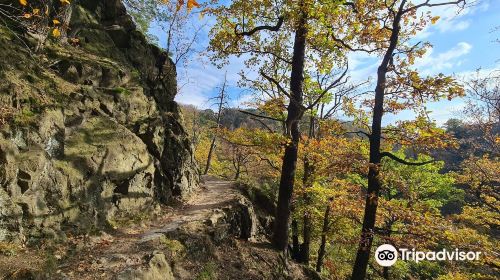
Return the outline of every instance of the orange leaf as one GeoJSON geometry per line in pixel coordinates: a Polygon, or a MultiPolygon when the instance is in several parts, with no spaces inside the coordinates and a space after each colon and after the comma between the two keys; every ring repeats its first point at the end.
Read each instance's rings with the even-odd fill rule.
{"type": "Polygon", "coordinates": [[[27,0],[19,0],[19,2],[22,6],[26,6],[27,4],[27,0]]]}
{"type": "Polygon", "coordinates": [[[188,11],[189,11],[195,7],[197,8],[200,7],[200,4],[195,1],[197,0],[188,0],[187,5],[188,11]]]}
{"type": "Polygon", "coordinates": [[[176,7],[176,10],[179,11],[184,4],[184,0],[178,0],[178,3],[176,7]]]}

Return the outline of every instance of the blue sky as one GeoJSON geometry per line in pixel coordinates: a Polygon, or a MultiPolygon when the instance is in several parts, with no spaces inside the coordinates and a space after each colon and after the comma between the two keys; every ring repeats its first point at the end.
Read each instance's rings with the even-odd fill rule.
{"type": "MultiPolygon", "coordinates": [[[[417,35],[417,39],[430,42],[434,47],[422,58],[415,63],[422,74],[453,74],[460,78],[465,80],[475,73],[476,69],[482,68],[485,73],[494,69],[500,69],[500,44],[492,41],[500,37],[500,31],[492,32],[493,28],[500,25],[500,0],[478,0],[474,6],[468,8],[457,15],[456,8],[446,7],[437,7],[432,10],[433,15],[440,15],[440,20],[436,23],[417,35]]],[[[216,94],[218,86],[222,83],[225,71],[228,72],[229,91],[231,96],[231,105],[236,107],[253,98],[245,89],[240,89],[236,85],[239,78],[237,74],[244,66],[241,59],[232,58],[229,65],[224,69],[218,69],[209,63],[206,54],[200,56],[192,57],[192,62],[185,68],[180,66],[178,70],[183,85],[176,99],[179,103],[195,105],[200,108],[210,107],[208,99],[216,94]]],[[[452,101],[444,101],[428,104],[427,108],[430,112],[430,117],[441,124],[451,117],[460,117],[460,111],[465,103],[465,99],[456,99],[452,101]]],[[[378,59],[360,53],[350,54],[351,75],[354,80],[375,75],[378,59]]],[[[398,120],[410,119],[414,116],[412,112],[403,112],[395,116],[386,114],[384,123],[388,124],[398,120]]],[[[209,24],[200,37],[199,49],[206,47],[208,43],[208,32],[210,24],[215,20],[206,17],[209,24]]],[[[160,38],[160,42],[165,40],[160,32],[153,32],[160,38]]]]}

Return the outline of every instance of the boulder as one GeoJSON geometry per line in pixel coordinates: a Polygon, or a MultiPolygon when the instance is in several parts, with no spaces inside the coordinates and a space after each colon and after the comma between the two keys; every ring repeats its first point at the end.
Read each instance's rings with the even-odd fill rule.
{"type": "Polygon", "coordinates": [[[174,277],[169,263],[168,263],[164,254],[156,252],[155,251],[152,255],[147,257],[146,263],[143,267],[135,269],[131,268],[125,270],[118,274],[116,280],[174,280],[174,277]]]}

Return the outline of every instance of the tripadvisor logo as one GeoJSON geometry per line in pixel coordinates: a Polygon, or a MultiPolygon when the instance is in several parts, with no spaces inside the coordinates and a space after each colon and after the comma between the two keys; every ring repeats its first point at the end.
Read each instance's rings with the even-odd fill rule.
{"type": "Polygon", "coordinates": [[[388,267],[393,265],[397,260],[398,256],[398,253],[395,247],[389,244],[384,244],[379,246],[375,252],[375,258],[378,264],[384,267],[388,267]]]}
{"type": "Polygon", "coordinates": [[[456,249],[451,251],[449,250],[443,249],[439,251],[431,251],[425,252],[412,249],[401,248],[398,250],[393,246],[389,244],[383,244],[378,247],[375,252],[375,259],[378,264],[384,267],[392,266],[398,259],[398,258],[404,261],[413,261],[417,263],[424,260],[431,261],[474,261],[479,259],[481,252],[463,251],[456,249]]]}

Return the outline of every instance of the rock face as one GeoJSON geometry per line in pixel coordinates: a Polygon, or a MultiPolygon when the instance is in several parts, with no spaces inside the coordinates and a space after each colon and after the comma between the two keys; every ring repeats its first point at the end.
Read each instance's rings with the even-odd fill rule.
{"type": "Polygon", "coordinates": [[[0,241],[19,241],[39,237],[63,237],[63,229],[90,230],[150,213],[159,204],[185,198],[198,184],[198,172],[189,141],[183,127],[179,107],[174,101],[176,90],[175,68],[169,60],[163,68],[164,75],[159,77],[155,62],[161,51],[148,43],[143,35],[137,31],[120,0],[89,0],[76,2],[70,9],[69,35],[80,39],[77,47],[57,42],[48,42],[42,52],[31,57],[22,43],[17,39],[20,35],[0,26],[0,123],[0,241]]]}

